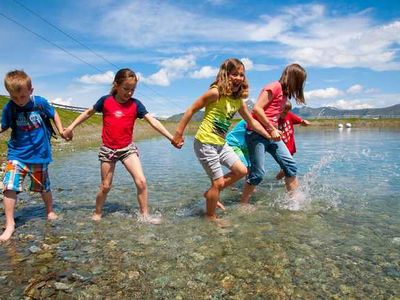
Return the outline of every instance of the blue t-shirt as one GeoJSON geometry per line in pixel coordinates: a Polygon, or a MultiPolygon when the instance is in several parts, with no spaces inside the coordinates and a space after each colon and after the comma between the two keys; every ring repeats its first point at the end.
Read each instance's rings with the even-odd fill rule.
{"type": "Polygon", "coordinates": [[[8,151],[7,160],[17,160],[24,163],[34,164],[49,163],[52,161],[51,145],[50,140],[51,134],[44,122],[40,114],[44,114],[53,119],[55,112],[54,108],[49,104],[47,100],[39,96],[32,96],[30,101],[23,107],[20,107],[11,100],[3,107],[1,126],[4,129],[11,128],[12,123],[13,111],[15,111],[16,125],[15,138],[11,138],[8,142],[8,151]]]}

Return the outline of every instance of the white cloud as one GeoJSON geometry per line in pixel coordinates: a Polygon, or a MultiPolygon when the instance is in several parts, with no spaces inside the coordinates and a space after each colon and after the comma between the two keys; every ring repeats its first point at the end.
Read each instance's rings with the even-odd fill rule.
{"type": "Polygon", "coordinates": [[[304,92],[307,102],[310,98],[311,100],[316,98],[319,99],[326,99],[335,98],[341,95],[343,95],[343,92],[338,89],[331,87],[324,89],[318,89],[304,92]]]}
{"type": "Polygon", "coordinates": [[[361,101],[355,100],[346,100],[342,99],[335,102],[329,103],[328,102],[327,106],[334,107],[341,109],[361,109],[372,108],[375,107],[370,104],[366,103],[362,103],[361,101]]]}
{"type": "Polygon", "coordinates": [[[354,85],[350,87],[346,90],[347,93],[352,94],[357,94],[363,91],[363,86],[358,84],[354,85]]]}
{"type": "Polygon", "coordinates": [[[245,57],[240,59],[243,64],[245,67],[246,71],[252,70],[254,66],[254,64],[252,60],[248,58],[245,57]]]}
{"type": "Polygon", "coordinates": [[[154,85],[167,86],[171,85],[171,81],[182,77],[191,69],[196,66],[196,58],[192,55],[187,55],[181,57],[163,60],[160,64],[162,67],[159,71],[147,77],[141,74],[139,76],[142,81],[148,84],[154,85]]]}
{"type": "Polygon", "coordinates": [[[70,106],[72,105],[72,99],[70,98],[65,100],[61,98],[56,98],[51,102],[58,104],[70,106]]]}
{"type": "Polygon", "coordinates": [[[199,79],[215,77],[220,69],[209,66],[204,66],[199,70],[195,71],[190,74],[190,77],[193,78],[199,79]]]}
{"type": "Polygon", "coordinates": [[[89,75],[85,75],[79,78],[78,81],[82,83],[89,84],[111,84],[113,81],[114,77],[114,73],[112,71],[108,71],[102,74],[89,75]]]}

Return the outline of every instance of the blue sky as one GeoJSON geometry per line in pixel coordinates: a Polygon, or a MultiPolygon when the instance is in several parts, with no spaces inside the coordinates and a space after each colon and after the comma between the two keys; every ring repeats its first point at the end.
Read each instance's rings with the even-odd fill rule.
{"type": "MultiPolygon", "coordinates": [[[[178,0],[174,1],[96,0],[75,1],[47,0],[30,1],[20,0],[1,0],[0,5],[0,72],[2,77],[11,69],[23,69],[32,77],[35,93],[55,102],[78,106],[89,107],[101,96],[108,93],[113,76],[118,68],[129,67],[139,73],[140,79],[135,96],[143,102],[150,112],[157,116],[166,116],[182,112],[200,95],[205,91],[214,79],[219,66],[224,59],[235,56],[245,63],[247,76],[250,84],[250,100],[255,101],[263,85],[279,78],[285,65],[295,62],[302,64],[307,69],[308,77],[305,89],[307,105],[311,107],[332,106],[343,109],[384,107],[400,103],[400,1],[374,1],[370,0],[348,1],[262,1],[218,0],[198,1],[178,0]]],[[[0,94],[7,94],[2,84],[0,94]]]]}

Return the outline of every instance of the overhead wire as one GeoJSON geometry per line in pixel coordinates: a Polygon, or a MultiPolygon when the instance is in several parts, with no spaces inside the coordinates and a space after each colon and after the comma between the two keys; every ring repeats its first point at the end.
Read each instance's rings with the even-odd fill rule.
{"type": "MultiPolygon", "coordinates": [[[[39,14],[17,0],[12,0],[24,9],[37,17],[50,26],[66,36],[81,46],[88,50],[93,54],[99,58],[103,60],[115,68],[120,70],[120,67],[92,49],[60,28],[44,18],[39,14]]],[[[36,35],[72,56],[77,59],[95,68],[98,72],[105,73],[103,71],[73,54],[71,53],[40,35],[34,32],[25,26],[10,18],[2,14],[3,16],[26,29],[36,35]]],[[[162,99],[167,100],[169,104],[173,104],[175,107],[180,109],[180,105],[169,99],[154,89],[144,82],[142,80],[141,84],[146,88],[162,99]]],[[[144,96],[151,100],[160,103],[164,106],[165,104],[160,100],[156,98],[151,98],[148,96],[144,96]]],[[[171,108],[171,105],[168,105],[168,108],[171,108]]],[[[144,95],[143,93],[140,94],[144,95]]]]}

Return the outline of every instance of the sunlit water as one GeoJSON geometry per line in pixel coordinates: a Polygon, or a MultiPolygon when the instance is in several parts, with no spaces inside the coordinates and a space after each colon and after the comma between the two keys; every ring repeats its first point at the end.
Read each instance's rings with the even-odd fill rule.
{"type": "Polygon", "coordinates": [[[269,157],[266,162],[268,174],[252,199],[253,209],[242,210],[237,206],[240,189],[229,189],[223,192],[222,199],[227,209],[219,215],[231,224],[223,229],[207,222],[202,218],[204,202],[202,195],[210,183],[193,154],[191,138],[182,150],[175,150],[164,138],[137,143],[141,152],[140,156],[148,182],[152,212],[163,216],[163,224],[158,226],[142,224],[135,217],[138,208],[135,189],[132,180],[120,164],[117,169],[112,190],[105,205],[103,220],[97,224],[90,220],[100,176],[96,150],[58,155],[50,168],[56,210],[63,219],[50,223],[45,221],[43,203],[23,192],[16,216],[17,228],[11,241],[0,247],[0,299],[20,299],[27,295],[33,298],[84,299],[135,299],[222,299],[313,299],[317,298],[396,299],[400,298],[400,131],[359,130],[354,128],[328,131],[309,130],[296,132],[300,186],[299,193],[290,199],[285,195],[283,183],[275,181],[275,174],[280,170],[269,157]]]}

